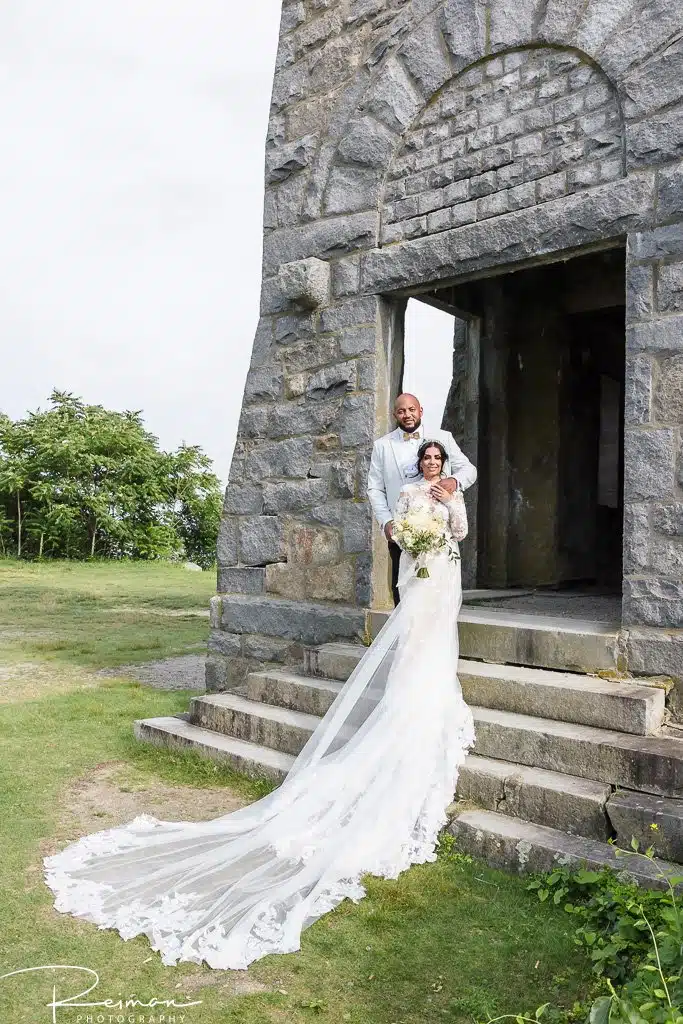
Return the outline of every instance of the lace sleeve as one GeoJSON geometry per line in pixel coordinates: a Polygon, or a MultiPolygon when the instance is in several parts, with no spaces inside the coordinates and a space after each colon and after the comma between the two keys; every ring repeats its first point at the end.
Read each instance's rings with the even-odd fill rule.
{"type": "Polygon", "coordinates": [[[458,489],[447,504],[449,519],[449,525],[452,536],[457,541],[462,541],[467,536],[468,530],[468,525],[466,508],[462,491],[458,489]]]}
{"type": "Polygon", "coordinates": [[[404,517],[408,512],[411,504],[410,497],[410,491],[408,487],[404,487],[401,491],[398,498],[395,510],[394,519],[398,520],[404,517]]]}
{"type": "MultiPolygon", "coordinates": [[[[394,523],[398,522],[408,513],[411,504],[410,491],[408,487],[404,487],[401,491],[397,501],[394,516],[394,523]]],[[[400,547],[402,547],[397,530],[395,531],[393,537],[394,542],[400,547]]]]}

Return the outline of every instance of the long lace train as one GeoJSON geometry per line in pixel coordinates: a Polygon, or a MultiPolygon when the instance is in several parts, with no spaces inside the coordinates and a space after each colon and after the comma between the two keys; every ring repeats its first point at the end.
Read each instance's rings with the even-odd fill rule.
{"type": "Polygon", "coordinates": [[[119,931],[124,940],[144,933],[165,964],[205,961],[212,968],[242,969],[265,955],[299,950],[301,931],[346,898],[358,901],[366,893],[360,879],[367,873],[392,879],[412,864],[434,860],[436,839],[454,792],[459,768],[473,739],[473,724],[457,679],[458,640],[456,623],[461,601],[460,566],[439,553],[430,559],[430,579],[418,581],[404,555],[401,585],[402,600],[300,754],[280,788],[254,804],[208,822],[165,822],[144,814],[125,825],[86,836],[45,860],[46,880],[55,895],[55,909],[119,931]]]}

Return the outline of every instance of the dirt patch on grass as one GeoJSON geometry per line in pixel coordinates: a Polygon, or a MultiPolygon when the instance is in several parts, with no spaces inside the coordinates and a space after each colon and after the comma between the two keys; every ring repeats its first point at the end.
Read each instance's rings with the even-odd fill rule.
{"type": "Polygon", "coordinates": [[[73,782],[67,789],[59,802],[57,825],[55,835],[45,846],[41,856],[55,852],[67,842],[89,833],[103,830],[122,824],[143,813],[168,821],[191,821],[208,820],[228,813],[245,805],[248,801],[227,787],[207,787],[175,786],[152,778],[134,769],[124,760],[99,764],[84,777],[73,782]]]}
{"type": "MultiPolygon", "coordinates": [[[[126,761],[113,761],[97,765],[86,776],[76,780],[66,788],[59,802],[57,820],[54,837],[41,841],[35,862],[28,869],[28,888],[42,885],[43,859],[63,848],[67,843],[87,834],[120,825],[145,812],[163,820],[178,821],[209,820],[244,806],[249,801],[226,787],[209,787],[175,786],[156,780],[133,768],[126,761]]],[[[209,986],[217,986],[227,995],[248,995],[272,990],[272,986],[262,984],[240,971],[220,971],[204,968],[189,968],[190,972],[182,981],[183,993],[194,992],[209,986]]],[[[91,926],[70,918],[68,926],[86,929],[91,926]]],[[[48,917],[53,918],[55,912],[51,904],[43,909],[48,917]]],[[[150,958],[159,956],[150,952],[150,958]]]]}
{"type": "Polygon", "coordinates": [[[95,673],[73,666],[62,666],[30,661],[20,661],[13,663],[0,663],[0,704],[4,704],[43,698],[49,695],[60,695],[79,689],[95,688],[102,685],[102,681],[95,673]]]}

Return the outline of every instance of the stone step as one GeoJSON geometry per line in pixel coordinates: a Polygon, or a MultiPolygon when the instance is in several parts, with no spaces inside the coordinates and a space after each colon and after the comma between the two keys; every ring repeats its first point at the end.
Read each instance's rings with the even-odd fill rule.
{"type": "MultiPolygon", "coordinates": [[[[641,842],[641,849],[654,845],[656,856],[683,863],[683,802],[624,790],[613,793],[609,785],[541,769],[530,768],[471,754],[459,772],[457,799],[476,803],[500,816],[512,817],[569,834],[603,841],[615,833],[615,841],[626,850],[633,835],[641,842]],[[650,827],[653,822],[658,825],[655,831],[650,827]]],[[[137,739],[172,749],[190,750],[218,762],[230,764],[237,770],[253,778],[268,778],[278,782],[284,778],[294,761],[294,756],[257,743],[192,725],[184,716],[177,716],[135,721],[134,730],[137,739]]]]}
{"type": "Polygon", "coordinates": [[[612,825],[616,832],[619,845],[626,846],[634,836],[639,842],[642,849],[652,846],[656,856],[683,864],[683,801],[659,797],[644,793],[624,790],[619,790],[611,796],[606,808],[612,825]]]}
{"type": "Polygon", "coordinates": [[[474,752],[487,757],[589,779],[629,789],[675,798],[683,798],[683,741],[667,737],[636,736],[624,733],[492,709],[473,707],[476,737],[474,752]]]}
{"type": "MultiPolygon", "coordinates": [[[[457,669],[464,698],[470,704],[642,735],[655,734],[660,730],[665,715],[665,692],[663,688],[634,681],[607,680],[593,676],[520,666],[491,664],[462,658],[457,669]]],[[[329,644],[305,652],[305,669],[312,674],[338,680],[347,678],[363,656],[365,648],[348,644],[329,644]]]]}
{"type": "Polygon", "coordinates": [[[610,785],[546,770],[517,765],[470,753],[460,771],[457,788],[457,799],[475,803],[482,808],[559,829],[575,835],[605,841],[611,837],[612,831],[606,811],[606,805],[613,792],[610,785]]]}
{"type": "MultiPolygon", "coordinates": [[[[481,606],[463,608],[458,619],[461,655],[465,658],[472,658],[500,664],[506,663],[584,673],[618,670],[618,625],[553,616],[526,614],[481,606]]],[[[388,612],[371,612],[369,616],[370,631],[375,637],[388,617],[388,612]]]]}
{"type": "Polygon", "coordinates": [[[335,642],[331,642],[315,647],[304,648],[304,675],[346,682],[367,650],[364,645],[335,642]]]}
{"type": "Polygon", "coordinates": [[[160,717],[134,721],[134,734],[138,740],[177,750],[192,750],[203,756],[219,762],[228,762],[237,770],[253,778],[268,778],[278,782],[283,780],[295,758],[285,753],[193,725],[183,717],[160,717]]]}
{"type": "Polygon", "coordinates": [[[292,755],[298,754],[320,721],[319,717],[299,711],[262,703],[234,693],[218,693],[199,696],[192,699],[189,712],[190,722],[194,725],[292,755]]]}
{"type": "Polygon", "coordinates": [[[252,673],[247,677],[246,696],[251,700],[290,709],[321,717],[326,713],[338,694],[343,684],[337,680],[306,677],[281,671],[265,671],[252,673]]]}
{"type": "Polygon", "coordinates": [[[619,856],[612,845],[593,839],[571,835],[560,830],[486,810],[467,810],[456,814],[449,826],[449,831],[456,837],[459,850],[482,859],[492,866],[522,874],[530,872],[547,872],[559,865],[583,865],[595,869],[609,867],[617,871],[625,871],[636,878],[641,885],[652,888],[665,888],[666,884],[659,876],[659,871],[670,877],[680,877],[680,866],[661,860],[651,861],[635,856],[619,856]]]}
{"type": "MultiPolygon", "coordinates": [[[[498,760],[547,770],[662,796],[683,798],[683,741],[666,737],[640,736],[473,706],[476,734],[475,753],[498,760]]],[[[264,704],[233,693],[197,696],[191,701],[190,720],[193,724],[291,754],[297,754],[320,721],[319,717],[296,710],[264,704]]]]}

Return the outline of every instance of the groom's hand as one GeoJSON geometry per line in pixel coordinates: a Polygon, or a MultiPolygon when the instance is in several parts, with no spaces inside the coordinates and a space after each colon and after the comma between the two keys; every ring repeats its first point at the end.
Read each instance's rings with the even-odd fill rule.
{"type": "Polygon", "coordinates": [[[458,483],[457,479],[453,478],[446,478],[439,481],[439,486],[444,489],[447,490],[450,495],[454,494],[458,487],[458,483]]]}
{"type": "Polygon", "coordinates": [[[393,536],[393,521],[390,521],[385,524],[384,529],[385,536],[388,541],[391,541],[393,536]]]}

